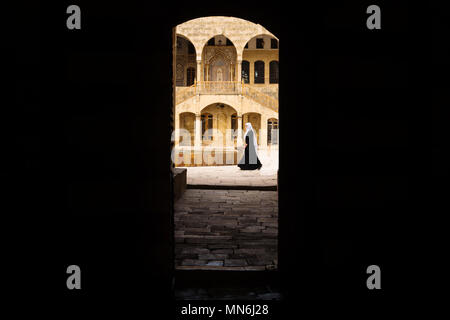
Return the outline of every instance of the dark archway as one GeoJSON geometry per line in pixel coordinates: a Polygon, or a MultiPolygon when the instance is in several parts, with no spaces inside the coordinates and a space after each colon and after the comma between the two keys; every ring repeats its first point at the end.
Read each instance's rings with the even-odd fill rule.
{"type": "Polygon", "coordinates": [[[279,82],[279,72],[278,61],[274,61],[276,60],[270,62],[269,71],[270,69],[269,83],[272,84],[278,84],[279,82]]]}
{"type": "Polygon", "coordinates": [[[255,61],[254,66],[254,83],[257,84],[264,84],[265,82],[265,65],[264,61],[263,61],[257,60],[259,61],[255,61]]]}

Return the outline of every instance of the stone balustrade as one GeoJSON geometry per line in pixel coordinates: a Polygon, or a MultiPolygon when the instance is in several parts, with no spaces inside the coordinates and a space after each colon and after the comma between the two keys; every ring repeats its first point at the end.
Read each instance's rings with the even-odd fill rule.
{"type": "Polygon", "coordinates": [[[270,108],[273,110],[278,111],[278,99],[274,98],[274,97],[262,92],[258,89],[249,85],[235,81],[200,81],[202,82],[197,82],[193,85],[189,87],[177,87],[176,92],[176,105],[198,94],[203,95],[212,95],[235,94],[240,94],[257,102],[263,106],[270,108]]]}

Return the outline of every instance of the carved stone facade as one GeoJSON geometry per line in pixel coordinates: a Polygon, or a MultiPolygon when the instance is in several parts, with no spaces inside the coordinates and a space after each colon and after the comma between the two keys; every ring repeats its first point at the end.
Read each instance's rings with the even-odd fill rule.
{"type": "Polygon", "coordinates": [[[204,67],[204,75],[203,77],[205,81],[236,81],[236,69],[235,71],[236,63],[236,49],[231,46],[224,47],[216,46],[206,46],[203,51],[204,51],[203,56],[202,63],[204,67]]]}
{"type": "MultiPolygon", "coordinates": [[[[257,139],[260,149],[268,148],[268,137],[274,137],[266,130],[275,123],[278,128],[278,39],[262,26],[239,18],[218,16],[193,19],[175,27],[174,59],[175,101],[175,148],[182,151],[187,149],[198,150],[206,146],[224,150],[233,150],[242,144],[243,129],[245,122],[251,122],[257,134],[257,139]],[[205,134],[206,129],[212,129],[213,135],[205,134]]],[[[271,144],[275,146],[278,142],[272,139],[271,144]]]]}

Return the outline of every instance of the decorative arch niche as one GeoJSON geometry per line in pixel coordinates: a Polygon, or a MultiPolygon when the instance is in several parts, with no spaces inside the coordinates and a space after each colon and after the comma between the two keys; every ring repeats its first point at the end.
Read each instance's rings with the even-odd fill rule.
{"type": "Polygon", "coordinates": [[[204,48],[203,59],[204,63],[205,81],[235,81],[236,75],[236,69],[237,54],[236,50],[234,46],[207,46],[204,48]]]}

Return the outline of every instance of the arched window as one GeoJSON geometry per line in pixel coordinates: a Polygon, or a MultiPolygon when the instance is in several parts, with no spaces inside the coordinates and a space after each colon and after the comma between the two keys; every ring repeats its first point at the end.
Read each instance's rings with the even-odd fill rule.
{"type": "Polygon", "coordinates": [[[270,64],[270,83],[275,84],[277,84],[279,80],[279,72],[278,61],[271,61],[270,64]]]}
{"type": "Polygon", "coordinates": [[[264,82],[264,68],[265,70],[264,62],[262,61],[256,61],[254,64],[254,83],[263,84],[264,82]]]}
{"type": "Polygon", "coordinates": [[[245,83],[249,83],[249,61],[243,60],[242,63],[242,79],[244,82],[245,83]]]}
{"type": "Polygon", "coordinates": [[[194,84],[195,74],[195,68],[191,67],[187,68],[187,81],[186,85],[189,86],[193,85],[194,84]]]}
{"type": "Polygon", "coordinates": [[[276,119],[269,119],[268,122],[268,127],[267,136],[268,134],[267,140],[268,144],[272,144],[273,145],[278,144],[278,120],[276,119]]]}

